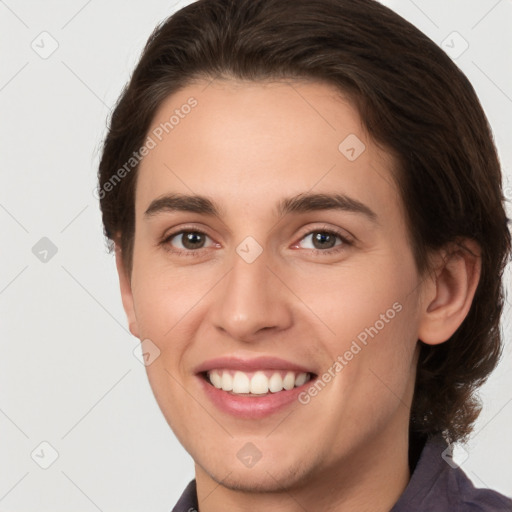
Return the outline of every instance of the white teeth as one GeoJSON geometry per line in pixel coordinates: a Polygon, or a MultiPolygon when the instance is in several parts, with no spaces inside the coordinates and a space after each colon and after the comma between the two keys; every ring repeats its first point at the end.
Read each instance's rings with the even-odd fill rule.
{"type": "Polygon", "coordinates": [[[306,373],[302,373],[298,374],[295,380],[295,386],[302,386],[308,379],[308,374],[306,373]]]}
{"type": "Polygon", "coordinates": [[[235,393],[250,393],[250,381],[248,377],[244,372],[236,371],[233,378],[233,382],[232,391],[235,393]]]}
{"type": "Polygon", "coordinates": [[[222,378],[217,371],[212,371],[209,376],[210,378],[211,383],[217,388],[220,389],[222,388],[222,378]]]}
{"type": "Polygon", "coordinates": [[[212,370],[207,373],[208,378],[212,385],[219,389],[226,391],[230,391],[236,394],[248,394],[263,395],[269,392],[276,393],[285,390],[290,390],[306,383],[312,377],[307,373],[298,373],[291,371],[286,372],[283,377],[283,371],[274,371],[269,378],[267,376],[269,372],[259,371],[250,374],[240,371],[233,372],[228,370],[212,370]]]}
{"type": "Polygon", "coordinates": [[[276,372],[270,377],[268,386],[270,391],[274,393],[281,391],[283,388],[283,380],[280,374],[281,373],[276,372]]]}
{"type": "Polygon", "coordinates": [[[221,386],[224,391],[231,391],[233,388],[233,378],[229,372],[222,372],[221,381],[221,386]]]}
{"type": "Polygon", "coordinates": [[[294,388],[295,384],[295,374],[292,372],[288,372],[283,380],[283,386],[285,390],[289,390],[294,388]]]}
{"type": "Polygon", "coordinates": [[[253,394],[264,394],[268,393],[269,387],[269,380],[263,372],[256,372],[251,379],[250,384],[250,392],[253,394]]]}

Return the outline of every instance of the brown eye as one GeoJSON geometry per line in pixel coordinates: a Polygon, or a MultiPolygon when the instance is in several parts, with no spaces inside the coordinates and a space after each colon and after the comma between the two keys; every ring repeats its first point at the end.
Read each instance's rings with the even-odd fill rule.
{"type": "Polygon", "coordinates": [[[319,231],[317,232],[313,232],[313,238],[312,236],[313,246],[317,249],[328,249],[333,247],[336,245],[336,241],[337,235],[329,232],[323,231],[319,231]]]}
{"type": "Polygon", "coordinates": [[[215,244],[211,242],[210,237],[201,231],[195,230],[181,230],[181,231],[173,233],[166,237],[161,243],[168,250],[177,254],[193,255],[197,253],[202,249],[215,245],[215,244]],[[206,245],[208,240],[210,240],[210,244],[206,245]]]}
{"type": "Polygon", "coordinates": [[[341,250],[348,246],[352,245],[351,242],[340,233],[334,231],[322,229],[323,230],[315,230],[311,231],[304,236],[299,243],[303,248],[311,250],[316,253],[325,253],[327,254],[341,250]],[[309,247],[303,242],[308,240],[310,238],[309,247]]]}
{"type": "Polygon", "coordinates": [[[204,244],[205,240],[205,236],[203,233],[195,232],[183,232],[181,235],[181,242],[184,248],[189,249],[195,249],[202,248],[204,244]]]}

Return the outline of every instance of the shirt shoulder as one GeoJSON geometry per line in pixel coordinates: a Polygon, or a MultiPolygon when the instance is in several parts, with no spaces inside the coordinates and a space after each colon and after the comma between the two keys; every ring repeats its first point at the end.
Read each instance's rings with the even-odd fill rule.
{"type": "Polygon", "coordinates": [[[475,488],[472,482],[461,468],[451,459],[452,451],[448,444],[440,435],[426,442],[408,485],[391,512],[406,512],[413,510],[420,512],[512,512],[512,499],[490,489],[475,488]]]}
{"type": "Polygon", "coordinates": [[[190,481],[175,506],[172,510],[172,512],[198,512],[198,506],[196,484],[196,479],[190,481]]]}
{"type": "Polygon", "coordinates": [[[475,488],[472,482],[460,468],[454,468],[453,474],[457,484],[458,494],[460,501],[459,505],[461,512],[512,512],[512,499],[509,498],[493,490],[484,488],[475,488]]]}

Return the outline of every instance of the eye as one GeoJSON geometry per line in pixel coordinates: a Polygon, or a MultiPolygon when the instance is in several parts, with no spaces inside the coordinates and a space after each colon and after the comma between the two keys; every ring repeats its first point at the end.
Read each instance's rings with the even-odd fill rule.
{"type": "Polygon", "coordinates": [[[206,233],[196,229],[192,230],[183,230],[171,234],[164,239],[161,243],[163,245],[169,250],[179,254],[194,255],[199,252],[199,250],[204,248],[219,245],[214,243],[206,246],[206,240],[211,240],[206,233]]]}
{"type": "Polygon", "coordinates": [[[338,231],[329,229],[316,229],[306,234],[298,243],[294,245],[294,248],[298,247],[301,242],[306,240],[310,240],[309,247],[303,245],[300,247],[312,250],[314,254],[326,253],[330,254],[335,253],[344,249],[348,246],[352,246],[352,243],[348,238],[338,231]]]}

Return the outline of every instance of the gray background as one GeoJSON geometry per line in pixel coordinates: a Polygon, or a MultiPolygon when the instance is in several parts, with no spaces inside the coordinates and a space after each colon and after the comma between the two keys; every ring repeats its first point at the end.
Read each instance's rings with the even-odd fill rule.
{"type": "MultiPolygon", "coordinates": [[[[129,334],[121,304],[113,256],[106,253],[97,201],[92,193],[106,119],[154,26],[187,2],[99,0],[47,1],[0,0],[0,46],[2,54],[0,73],[0,153],[1,157],[0,226],[2,235],[0,289],[0,511],[169,511],[194,473],[192,461],[173,436],[154,399],[143,366],[134,354],[140,355],[138,341],[129,334]]],[[[512,201],[511,151],[512,117],[512,2],[508,0],[456,0],[432,1],[390,0],[384,2],[423,31],[450,53],[472,82],[491,122],[505,172],[507,198],[512,201]]],[[[456,450],[456,459],[478,487],[490,487],[512,496],[510,429],[512,425],[512,317],[509,303],[503,325],[507,340],[503,360],[481,392],[484,408],[471,443],[456,450]]],[[[510,290],[510,267],[506,279],[510,290]]]]}

